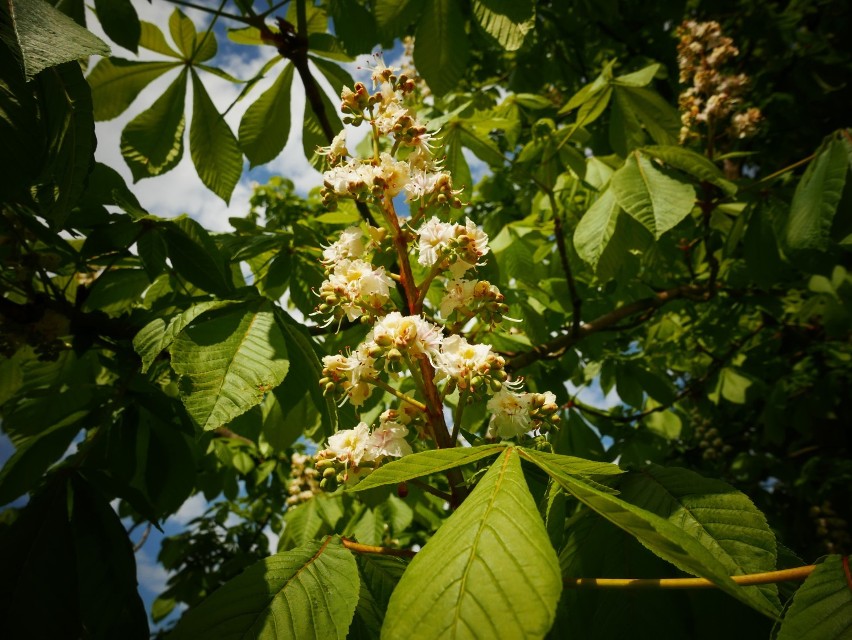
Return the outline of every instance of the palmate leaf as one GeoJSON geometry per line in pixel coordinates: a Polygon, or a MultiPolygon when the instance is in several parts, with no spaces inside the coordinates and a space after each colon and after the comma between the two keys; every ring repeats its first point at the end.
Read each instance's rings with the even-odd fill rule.
{"type": "Polygon", "coordinates": [[[280,384],[289,370],[286,341],[281,329],[277,324],[271,304],[266,301],[250,301],[201,318],[183,331],[170,348],[172,368],[181,376],[181,396],[188,413],[202,429],[211,430],[228,423],[236,417],[261,402],[266,393],[280,384]]]}
{"type": "Polygon", "coordinates": [[[344,548],[339,539],[330,537],[323,541],[314,541],[287,552],[283,552],[265,559],[249,567],[183,616],[170,638],[174,640],[204,638],[208,640],[236,640],[246,638],[269,640],[288,638],[327,640],[345,638],[353,617],[359,594],[358,568],[352,554],[344,548]]]}
{"type": "Polygon", "coordinates": [[[606,188],[583,216],[575,229],[573,241],[578,255],[595,269],[615,230],[617,221],[621,208],[612,189],[606,188]]]}
{"type": "Polygon", "coordinates": [[[817,567],[797,591],[779,629],[777,640],[837,640],[849,638],[852,633],[852,579],[849,572],[848,560],[837,555],[831,555],[817,567]]]}
{"type": "Polygon", "coordinates": [[[516,448],[506,448],[463,504],[439,529],[412,561],[390,599],[382,632],[382,638],[446,639],[478,637],[501,638],[542,638],[551,627],[562,586],[557,558],[525,481],[516,448]]]}
{"type": "Polygon", "coordinates": [[[657,238],[683,220],[691,211],[695,202],[695,191],[691,185],[674,180],[661,172],[646,158],[637,152],[633,152],[611,179],[611,187],[620,206],[652,233],[657,238]]]}
{"type": "Polygon", "coordinates": [[[473,447],[431,450],[405,456],[400,459],[382,466],[376,470],[359,483],[349,490],[353,491],[359,491],[389,484],[397,484],[415,478],[436,473],[477,461],[502,452],[506,447],[501,444],[491,444],[473,447]]]}
{"type": "Polygon", "coordinates": [[[145,87],[168,70],[176,67],[178,63],[172,62],[138,62],[115,58],[106,58],[99,61],[87,78],[92,90],[95,120],[100,121],[113,119],[125,111],[145,87]]]}
{"type": "Polygon", "coordinates": [[[469,40],[464,28],[464,20],[458,3],[454,0],[434,0],[426,3],[418,21],[415,35],[416,43],[413,56],[416,67],[434,93],[439,96],[443,95],[453,88],[464,73],[469,52],[469,40]]]}
{"type": "Polygon", "coordinates": [[[240,123],[239,132],[239,145],[253,167],[271,161],[283,150],[289,136],[291,121],[291,89],[295,67],[291,64],[287,64],[271,87],[258,98],[246,111],[240,123]]]}
{"type": "MultiPolygon", "coordinates": [[[[769,603],[763,593],[755,589],[738,587],[728,575],[730,563],[716,557],[704,542],[696,538],[694,531],[689,530],[690,522],[682,523],[677,513],[673,514],[672,520],[599,489],[577,477],[566,474],[535,451],[523,450],[522,455],[543,469],[569,493],[595,511],[635,537],[650,550],[684,571],[710,580],[725,592],[769,616],[775,616],[778,612],[777,607],[769,603]]],[[[747,519],[753,516],[747,509],[743,515],[747,519]]]]}
{"type": "Polygon", "coordinates": [[[183,155],[183,143],[185,124],[184,108],[187,72],[185,68],[150,108],[137,116],[126,125],[121,136],[121,152],[133,175],[134,181],[163,174],[177,166],[183,155]]]}
{"type": "Polygon", "coordinates": [[[242,173],[242,154],[234,135],[222,116],[217,110],[198,75],[193,70],[192,74],[193,96],[193,114],[190,129],[190,153],[199,176],[203,183],[227,203],[242,173]]]}

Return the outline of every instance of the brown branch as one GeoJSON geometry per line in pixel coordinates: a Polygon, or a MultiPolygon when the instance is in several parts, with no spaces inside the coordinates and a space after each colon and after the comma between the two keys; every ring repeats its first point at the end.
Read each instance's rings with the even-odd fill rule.
{"type": "MultiPolygon", "coordinates": [[[[567,578],[563,580],[563,585],[568,588],[588,588],[665,589],[680,589],[717,588],[716,584],[704,578],[638,579],[587,578],[567,578]]],[[[747,586],[769,584],[790,581],[798,581],[806,579],[815,569],[817,565],[810,565],[801,567],[776,571],[733,576],[730,577],[738,586],[747,586]]]]}
{"type": "Polygon", "coordinates": [[[355,542],[345,538],[341,538],[344,547],[354,552],[359,553],[374,554],[391,556],[407,558],[411,558],[415,556],[417,552],[409,549],[397,549],[386,547],[367,545],[355,542]]]}
{"type": "Polygon", "coordinates": [[[133,551],[134,553],[140,550],[147,540],[150,534],[153,525],[149,522],[144,530],[142,535],[137,543],[133,547],[133,551]]]}
{"type": "Polygon", "coordinates": [[[448,502],[452,502],[452,496],[424,482],[416,479],[406,481],[435,496],[448,502]]]}
{"type": "Polygon", "coordinates": [[[551,189],[547,191],[553,213],[555,237],[558,251],[561,263],[566,279],[570,294],[572,305],[572,314],[571,335],[577,335],[580,329],[581,323],[581,312],[582,300],[577,292],[576,284],[568,258],[563,229],[561,213],[557,210],[557,201],[551,189]]]}
{"type": "Polygon", "coordinates": [[[662,291],[650,297],[641,299],[624,305],[591,321],[581,324],[578,331],[567,333],[540,345],[527,352],[517,355],[509,360],[506,367],[511,370],[516,371],[539,360],[557,357],[565,350],[592,334],[617,327],[619,323],[638,313],[655,310],[674,300],[686,298],[698,301],[706,301],[711,297],[707,287],[689,284],[662,291]]]}

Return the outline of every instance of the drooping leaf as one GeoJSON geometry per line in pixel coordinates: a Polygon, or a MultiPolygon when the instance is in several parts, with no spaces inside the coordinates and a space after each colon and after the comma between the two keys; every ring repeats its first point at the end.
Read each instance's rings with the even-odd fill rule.
{"type": "Polygon", "coordinates": [[[20,51],[23,69],[28,80],[32,79],[42,70],[91,55],[107,56],[110,52],[109,47],[96,36],[44,0],[8,0],[11,6],[8,14],[11,20],[15,39],[20,51]]]}
{"type": "Polygon", "coordinates": [[[227,203],[242,173],[242,155],[235,137],[224,118],[217,110],[198,75],[193,71],[192,75],[193,95],[193,114],[190,129],[190,153],[199,176],[204,184],[227,203]]]}
{"type": "Polygon", "coordinates": [[[98,62],[87,78],[92,90],[95,120],[100,121],[113,119],[125,111],[147,85],[167,71],[175,67],[177,63],[165,62],[141,62],[125,60],[118,58],[104,58],[98,62]]]}
{"type": "Polygon", "coordinates": [[[210,430],[226,424],[239,415],[261,402],[265,394],[282,382],[289,368],[286,341],[268,302],[251,302],[200,318],[181,333],[170,348],[172,367],[181,377],[181,397],[190,416],[203,429],[210,430]]]}
{"type": "Polygon", "coordinates": [[[288,63],[271,87],[258,98],[246,111],[240,123],[239,132],[239,145],[249,160],[252,167],[271,161],[279,154],[284,147],[290,134],[291,108],[291,87],[293,79],[294,66],[288,63]]]}
{"type": "Polygon", "coordinates": [[[469,40],[464,28],[464,20],[457,2],[453,0],[435,0],[426,3],[417,25],[415,40],[414,60],[416,67],[434,93],[440,97],[453,89],[464,72],[469,52],[469,40]]]}
{"type": "Polygon", "coordinates": [[[350,630],[350,637],[379,638],[384,617],[390,597],[399,580],[407,567],[407,562],[400,558],[370,554],[360,554],[356,559],[359,567],[360,585],[359,599],[352,628],[350,630]]]}
{"type": "Polygon", "coordinates": [[[439,472],[474,462],[499,453],[505,449],[505,445],[499,444],[491,444],[474,447],[431,450],[408,455],[382,466],[349,490],[358,491],[389,484],[397,484],[415,478],[439,472]]]}
{"type": "Polygon", "coordinates": [[[561,579],[557,559],[524,478],[517,451],[512,447],[504,450],[467,499],[443,524],[409,565],[390,599],[382,632],[382,638],[432,639],[483,637],[542,638],[550,629],[561,589],[561,579]]]}
{"type": "Polygon", "coordinates": [[[579,256],[595,269],[607,245],[615,230],[618,216],[621,211],[621,208],[612,189],[606,188],[583,216],[575,229],[574,238],[574,245],[579,256]]]}
{"type": "Polygon", "coordinates": [[[137,13],[130,0],[95,0],[95,9],[100,23],[108,37],[118,44],[136,54],[141,34],[141,26],[137,13]]]}
{"type": "MultiPolygon", "coordinates": [[[[624,476],[619,483],[620,497],[634,505],[651,511],[675,524],[691,535],[713,554],[730,576],[773,571],[776,567],[776,552],[775,537],[764,516],[746,496],[727,484],[718,480],[703,477],[687,469],[652,465],[641,472],[624,476]]],[[[778,613],[780,605],[775,584],[755,587],[741,587],[740,591],[756,602],[763,600],[762,610],[778,613]]]]}
{"type": "Polygon", "coordinates": [[[534,27],[534,3],[529,0],[474,0],[472,4],[473,13],[482,28],[500,44],[506,51],[514,51],[520,48],[527,33],[534,27]]]}
{"type": "Polygon", "coordinates": [[[849,637],[852,630],[852,586],[847,558],[831,554],[811,574],[797,591],[778,631],[777,640],[838,640],[849,637]]]}
{"type": "Polygon", "coordinates": [[[228,640],[242,638],[291,638],[325,640],[345,638],[358,601],[358,568],[352,555],[338,539],[329,537],[324,541],[311,542],[298,548],[272,556],[249,567],[183,616],[171,636],[174,640],[204,638],[211,640],[228,640]]]}
{"type": "Polygon", "coordinates": [[[637,538],[647,548],[683,571],[706,578],[730,595],[771,616],[778,614],[776,608],[769,605],[761,593],[738,587],[728,574],[728,567],[690,532],[684,529],[677,520],[673,522],[649,510],[633,504],[615,495],[604,492],[577,477],[566,474],[549,463],[535,451],[523,450],[522,454],[545,471],[569,493],[598,513],[637,538]]]}
{"type": "Polygon", "coordinates": [[[847,150],[844,141],[835,138],[824,146],[808,167],[796,188],[784,234],[787,245],[793,249],[823,249],[828,245],[829,232],[843,192],[848,166],[847,150]]]}
{"type": "Polygon", "coordinates": [[[121,138],[121,152],[131,170],[135,181],[163,174],[174,168],[182,159],[185,122],[184,106],[186,87],[186,71],[182,70],[178,76],[149,109],[138,115],[125,126],[121,138]]]}
{"type": "Polygon", "coordinates": [[[695,202],[695,191],[691,185],[674,180],[656,169],[650,161],[637,152],[633,152],[626,160],[624,166],[614,173],[611,182],[611,187],[619,205],[653,234],[657,238],[680,222],[691,212],[695,202]]]}
{"type": "Polygon", "coordinates": [[[734,195],[737,190],[736,185],[725,178],[723,172],[707,157],[680,146],[666,145],[643,146],[642,152],[664,161],[669,165],[693,176],[717,186],[729,195],[734,195]]]}

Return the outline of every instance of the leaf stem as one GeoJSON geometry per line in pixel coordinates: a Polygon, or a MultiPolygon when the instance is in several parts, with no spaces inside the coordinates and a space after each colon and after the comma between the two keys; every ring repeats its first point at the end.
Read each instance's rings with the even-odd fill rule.
{"type": "Polygon", "coordinates": [[[343,546],[351,551],[358,553],[374,554],[408,558],[414,557],[417,552],[407,549],[398,549],[369,545],[358,543],[342,537],[341,539],[343,546]]]}
{"type": "Polygon", "coordinates": [[[423,412],[427,412],[427,408],[426,405],[394,388],[382,380],[371,376],[364,376],[365,380],[413,406],[423,412]]]}
{"type": "Polygon", "coordinates": [[[454,446],[457,442],[460,431],[463,412],[466,404],[467,394],[466,392],[460,390],[457,405],[453,414],[453,430],[451,440],[454,446]]]}
{"type": "MultiPolygon", "coordinates": [[[[612,588],[635,589],[686,589],[717,588],[716,584],[704,578],[669,578],[657,579],[651,578],[635,579],[627,578],[623,579],[611,578],[568,578],[563,580],[563,585],[567,588],[588,588],[593,589],[612,588]]],[[[771,584],[788,581],[805,580],[814,570],[817,565],[808,565],[803,567],[767,572],[734,576],[730,577],[738,586],[745,586],[771,584]]]]}

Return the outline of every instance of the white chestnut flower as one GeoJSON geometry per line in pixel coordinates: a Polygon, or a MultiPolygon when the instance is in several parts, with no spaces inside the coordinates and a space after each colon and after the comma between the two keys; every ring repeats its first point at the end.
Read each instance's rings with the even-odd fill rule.
{"type": "Polygon", "coordinates": [[[503,439],[508,439],[526,433],[531,430],[530,403],[532,394],[515,392],[505,386],[490,398],[486,406],[492,415],[488,430],[488,437],[499,437],[503,439]]]}
{"type": "Polygon", "coordinates": [[[459,382],[462,388],[466,388],[469,379],[477,375],[487,375],[490,371],[494,356],[490,345],[469,343],[465,338],[455,334],[443,339],[440,353],[437,359],[436,368],[438,376],[442,378],[452,378],[459,382]]]}
{"type": "Polygon", "coordinates": [[[418,248],[419,252],[418,261],[421,265],[428,266],[434,265],[437,261],[440,253],[444,251],[456,237],[456,225],[442,222],[436,217],[432,217],[421,226],[418,232],[419,238],[418,248]]]}
{"type": "Polygon", "coordinates": [[[333,453],[339,461],[344,462],[348,465],[357,466],[367,453],[370,436],[369,428],[366,423],[362,422],[352,429],[340,431],[329,437],[327,450],[333,453]]]}
{"type": "Polygon", "coordinates": [[[361,258],[365,251],[364,235],[360,228],[352,226],[341,232],[339,239],[335,242],[323,250],[323,263],[328,265],[337,263],[345,259],[354,259],[361,258]]]}
{"type": "Polygon", "coordinates": [[[390,288],[394,284],[382,267],[375,267],[366,261],[358,259],[354,260],[343,259],[336,263],[327,281],[328,287],[324,284],[323,289],[331,288],[340,298],[339,304],[349,320],[353,321],[363,315],[365,305],[374,309],[380,309],[388,299],[390,288]]]}
{"type": "Polygon", "coordinates": [[[385,421],[373,431],[368,444],[368,456],[373,456],[364,459],[375,459],[386,456],[393,457],[400,457],[413,453],[411,446],[405,439],[409,432],[407,427],[399,423],[392,421],[385,421]]]}
{"type": "Polygon", "coordinates": [[[367,339],[371,340],[381,347],[395,347],[401,351],[405,350],[412,355],[425,355],[432,361],[439,352],[443,336],[439,327],[418,316],[403,316],[398,312],[392,312],[377,321],[367,339]]]}

